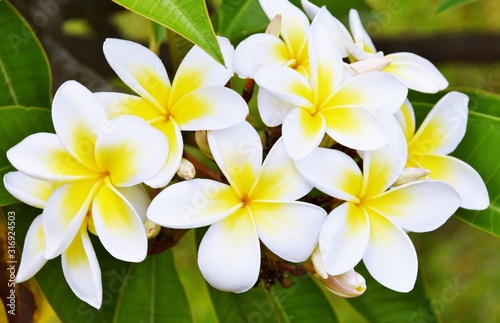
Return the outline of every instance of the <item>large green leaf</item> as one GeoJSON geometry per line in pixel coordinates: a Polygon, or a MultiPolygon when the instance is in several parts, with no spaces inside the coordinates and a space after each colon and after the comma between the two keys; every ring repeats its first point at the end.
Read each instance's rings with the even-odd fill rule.
{"type": "Polygon", "coordinates": [[[13,7],[7,1],[0,1],[0,106],[15,105],[50,107],[50,94],[51,82],[49,66],[45,55],[37,39],[27,23],[13,7]]]}
{"type": "MultiPolygon", "coordinates": [[[[500,158],[498,154],[491,152],[500,147],[500,96],[494,94],[477,91],[471,91],[463,90],[470,98],[469,107],[470,105],[469,115],[466,133],[462,141],[452,155],[466,162],[474,168],[481,176],[485,182],[489,193],[490,201],[490,205],[486,210],[476,211],[461,209],[457,211],[456,216],[475,227],[486,231],[500,237],[500,158]]],[[[431,96],[412,94],[412,103],[414,106],[417,120],[422,120],[428,112],[433,107],[431,96]]],[[[444,94],[442,93],[436,96],[434,103],[444,94]]]]}
{"type": "Polygon", "coordinates": [[[130,0],[113,0],[128,9],[144,16],[174,31],[200,47],[222,64],[224,64],[224,60],[220,49],[212,26],[210,21],[204,0],[146,0],[142,1],[130,0]]]}
{"type": "Polygon", "coordinates": [[[436,10],[437,14],[438,13],[444,12],[457,7],[473,2],[475,2],[478,0],[443,0],[439,5],[436,10]]]}
{"type": "MultiPolygon", "coordinates": [[[[0,107],[0,175],[3,179],[3,175],[9,171],[14,170],[7,159],[6,154],[7,150],[29,135],[36,132],[54,132],[51,119],[51,114],[50,110],[42,108],[29,108],[18,106],[10,106],[8,107],[0,107]]],[[[0,183],[0,206],[17,202],[19,202],[6,191],[2,180],[0,183]]]]}

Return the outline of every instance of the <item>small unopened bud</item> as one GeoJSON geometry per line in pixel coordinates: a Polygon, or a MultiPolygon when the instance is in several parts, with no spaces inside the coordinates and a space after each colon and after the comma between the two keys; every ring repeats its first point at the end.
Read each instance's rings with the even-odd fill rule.
{"type": "Polygon", "coordinates": [[[199,148],[209,159],[214,160],[213,156],[212,156],[210,148],[208,142],[207,131],[201,130],[203,131],[196,131],[195,134],[195,140],[199,148]]]}
{"type": "Polygon", "coordinates": [[[346,298],[353,298],[362,295],[366,289],[366,282],[363,276],[351,269],[347,272],[343,274],[334,276],[330,276],[326,279],[323,280],[328,290],[334,294],[346,298]]]}
{"type": "Polygon", "coordinates": [[[430,174],[430,170],[428,170],[420,168],[405,168],[398,179],[396,180],[392,186],[399,186],[408,183],[416,181],[430,174]]]}
{"type": "Polygon", "coordinates": [[[351,69],[357,73],[357,74],[361,74],[372,71],[379,71],[390,65],[392,63],[392,59],[384,57],[379,57],[375,58],[371,58],[355,62],[350,64],[351,69]]]}
{"type": "Polygon", "coordinates": [[[144,223],[145,229],[146,229],[147,237],[148,239],[152,239],[156,237],[160,232],[161,228],[161,226],[147,219],[144,223]]]}
{"type": "Polygon", "coordinates": [[[326,271],[322,257],[320,252],[319,245],[317,245],[311,256],[311,258],[316,274],[322,279],[327,279],[329,276],[327,272],[326,271]]]}
{"type": "Polygon", "coordinates": [[[275,36],[278,37],[280,36],[281,27],[282,19],[280,14],[278,14],[271,20],[265,32],[266,34],[270,34],[275,36]]]}
{"type": "Polygon", "coordinates": [[[188,160],[182,157],[181,162],[181,163],[177,171],[177,175],[181,178],[185,180],[190,180],[194,178],[196,174],[196,170],[193,164],[188,160]]]}

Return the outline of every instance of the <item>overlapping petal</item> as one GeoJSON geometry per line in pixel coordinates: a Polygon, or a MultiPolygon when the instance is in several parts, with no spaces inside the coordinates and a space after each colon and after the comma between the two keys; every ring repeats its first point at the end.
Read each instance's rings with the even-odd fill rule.
{"type": "Polygon", "coordinates": [[[473,167],[462,161],[452,156],[428,155],[412,156],[413,161],[423,168],[431,171],[428,177],[432,179],[441,180],[452,186],[455,191],[459,194],[461,201],[460,206],[467,209],[479,210],[486,209],[490,202],[486,186],[482,178],[473,167]]]}
{"type": "Polygon", "coordinates": [[[368,210],[370,221],[370,240],[363,257],[363,261],[371,275],[381,284],[393,290],[400,292],[408,292],[413,289],[416,279],[418,267],[418,262],[415,249],[407,234],[403,230],[388,219],[374,212],[368,210]]]}
{"type": "Polygon", "coordinates": [[[452,187],[445,183],[440,181],[420,181],[403,185],[390,190],[380,195],[367,200],[365,203],[366,207],[374,210],[390,219],[400,227],[406,230],[416,232],[426,232],[434,230],[444,224],[460,205],[460,199],[458,195],[452,187]]]}
{"type": "Polygon", "coordinates": [[[468,114],[468,96],[459,92],[450,92],[437,102],[433,109],[429,113],[418,130],[408,144],[411,155],[418,154],[432,154],[445,155],[450,153],[455,150],[465,134],[468,114]]]}
{"type": "Polygon", "coordinates": [[[116,187],[117,191],[129,202],[136,212],[140,218],[142,222],[145,222],[147,218],[146,216],[147,210],[151,202],[151,200],[145,188],[142,184],[138,184],[140,185],[136,185],[128,187],[116,187]]]}
{"type": "Polygon", "coordinates": [[[112,256],[123,261],[138,262],[142,261],[146,257],[147,249],[147,238],[143,223],[139,216],[128,200],[118,191],[113,186],[107,177],[98,191],[92,204],[92,213],[95,229],[103,245],[112,256]]]}
{"type": "Polygon", "coordinates": [[[187,94],[172,107],[171,114],[181,130],[217,130],[226,128],[242,122],[248,113],[248,106],[239,94],[232,90],[221,86],[205,86],[207,87],[198,88],[187,94]]]}
{"type": "Polygon", "coordinates": [[[198,253],[198,265],[205,279],[215,288],[225,291],[230,291],[240,293],[247,291],[256,283],[258,278],[260,265],[260,247],[257,232],[252,217],[248,208],[241,208],[230,216],[222,221],[214,224],[208,229],[201,242],[198,253]]]}
{"type": "Polygon", "coordinates": [[[102,303],[102,291],[101,272],[96,255],[88,235],[85,222],[71,244],[62,255],[61,259],[63,272],[68,284],[77,297],[96,308],[100,308],[102,303]]]}
{"type": "Polygon", "coordinates": [[[147,48],[135,42],[124,40],[108,38],[104,43],[103,49],[106,59],[114,71],[127,86],[154,106],[162,113],[166,112],[165,107],[167,106],[170,89],[170,82],[165,68],[160,59],[151,51],[147,48]]]}
{"type": "Polygon", "coordinates": [[[310,183],[323,192],[333,197],[348,201],[359,202],[358,196],[360,192],[363,179],[360,169],[353,159],[344,153],[337,150],[321,148],[318,148],[302,160],[295,161],[295,165],[300,172],[310,183]]]}
{"type": "Polygon", "coordinates": [[[95,96],[103,106],[109,119],[113,119],[122,115],[128,114],[137,116],[152,124],[161,119],[165,118],[163,114],[154,107],[153,105],[143,98],[133,95],[109,92],[98,92],[94,94],[95,96]]]}
{"type": "Polygon", "coordinates": [[[312,189],[312,185],[308,183],[298,171],[293,161],[288,155],[285,148],[283,140],[279,139],[274,145],[268,154],[261,168],[256,181],[249,195],[252,200],[295,200],[300,198],[307,194],[312,189]]]}
{"type": "Polygon", "coordinates": [[[338,275],[346,272],[353,268],[362,258],[366,250],[370,235],[370,225],[371,219],[368,218],[366,211],[363,207],[350,202],[347,202],[337,207],[328,215],[320,232],[319,241],[320,251],[328,274],[333,275],[338,275]]]}
{"type": "Polygon", "coordinates": [[[143,120],[134,116],[121,116],[109,122],[107,126],[105,135],[98,139],[96,146],[95,158],[100,171],[103,172],[109,172],[113,184],[117,186],[131,186],[142,182],[151,177],[158,172],[163,165],[167,157],[168,149],[168,142],[166,137],[159,131],[151,126],[143,120]]]}
{"type": "Polygon", "coordinates": [[[375,47],[370,37],[364,28],[358,13],[356,9],[351,9],[349,13],[349,27],[352,35],[356,44],[365,52],[370,54],[374,54],[377,52],[375,47]]]}
{"type": "Polygon", "coordinates": [[[208,132],[208,140],[213,157],[231,185],[242,196],[247,196],[256,179],[262,164],[262,145],[261,140],[256,130],[246,121],[237,125],[226,129],[208,132]]]}
{"type": "Polygon", "coordinates": [[[57,135],[45,133],[36,133],[25,138],[18,144],[7,151],[7,157],[14,167],[28,176],[51,182],[68,181],[76,181],[92,179],[98,176],[95,172],[86,167],[71,155],[67,151],[61,143],[57,135]]]}
{"type": "Polygon", "coordinates": [[[265,246],[278,256],[287,261],[296,262],[304,261],[310,256],[317,244],[320,230],[326,216],[326,212],[318,206],[301,202],[278,202],[271,201],[267,202],[251,202],[249,206],[254,217],[258,235],[265,246]]]}
{"type": "Polygon", "coordinates": [[[307,110],[301,108],[297,108],[286,116],[282,128],[283,138],[286,149],[290,157],[295,160],[299,160],[305,157],[318,147],[324,136],[326,128],[326,124],[325,119],[322,114],[311,115],[307,110]]]}
{"type": "Polygon", "coordinates": [[[438,69],[429,61],[422,57],[412,53],[402,52],[389,54],[384,57],[391,59],[393,62],[382,70],[393,75],[410,89],[425,93],[435,93],[446,88],[448,86],[448,82],[438,69]]]}
{"type": "Polygon", "coordinates": [[[275,97],[267,92],[264,88],[259,88],[257,99],[258,103],[258,110],[261,118],[264,124],[269,127],[274,127],[278,126],[282,124],[287,114],[297,107],[296,106],[287,102],[280,100],[275,97]]]}
{"type": "Polygon", "coordinates": [[[415,127],[416,123],[415,120],[415,116],[413,108],[408,98],[403,104],[400,109],[394,115],[396,119],[400,125],[402,129],[406,139],[408,142],[412,138],[415,133],[415,127]]]}
{"type": "Polygon", "coordinates": [[[34,276],[43,266],[48,260],[44,257],[45,249],[45,237],[42,222],[42,215],[38,215],[32,222],[28,230],[25,238],[23,251],[20,265],[16,275],[16,283],[20,283],[25,281],[34,276]]]}
{"type": "Polygon", "coordinates": [[[202,179],[192,179],[194,180],[181,182],[166,188],[153,200],[147,212],[148,218],[154,222],[166,227],[177,228],[189,228],[205,226],[220,221],[233,213],[242,206],[241,198],[237,196],[232,188],[225,184],[210,180],[202,179]]]}
{"type": "Polygon", "coordinates": [[[3,182],[5,187],[9,193],[22,202],[37,208],[43,208],[47,200],[54,190],[53,186],[50,182],[38,180],[28,176],[18,171],[14,172],[9,172],[3,176],[3,182]]]}

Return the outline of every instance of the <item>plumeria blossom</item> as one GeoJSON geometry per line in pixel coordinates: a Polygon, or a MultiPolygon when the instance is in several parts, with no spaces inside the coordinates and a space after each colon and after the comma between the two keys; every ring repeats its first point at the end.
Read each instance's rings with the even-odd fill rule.
{"type": "Polygon", "coordinates": [[[240,43],[235,50],[234,63],[234,68],[239,77],[244,78],[253,78],[254,73],[262,66],[271,65],[286,66],[296,70],[303,75],[307,75],[308,67],[307,36],[310,25],[307,17],[302,11],[287,0],[259,0],[260,5],[269,19],[273,20],[278,14],[281,18],[280,38],[276,35],[264,33],[255,34],[250,36],[240,43]]]}
{"type": "Polygon", "coordinates": [[[225,184],[207,179],[194,179],[169,186],[154,199],[148,211],[148,218],[163,226],[173,228],[193,228],[211,225],[200,244],[198,256],[198,264],[205,279],[213,286],[224,291],[243,292],[251,288],[258,280],[261,256],[259,240],[271,251],[286,261],[299,262],[306,260],[311,254],[317,244],[319,231],[326,215],[324,210],[314,205],[295,201],[309,192],[312,188],[297,171],[292,160],[287,156],[282,139],[275,144],[262,165],[262,145],[255,129],[246,122],[224,130],[208,132],[208,140],[213,157],[229,183],[225,184]]]}
{"type": "MultiPolygon", "coordinates": [[[[371,60],[370,65],[392,75],[402,82],[410,89],[426,93],[435,93],[448,87],[448,82],[435,66],[430,61],[416,54],[405,52],[394,53],[386,55],[377,50],[370,37],[363,26],[357,10],[351,9],[349,16],[349,25],[352,36],[350,36],[345,27],[331,14],[327,14],[322,17],[323,21],[328,25],[331,35],[348,54],[352,62],[358,61],[371,60]]],[[[320,8],[306,0],[301,1],[309,17],[313,18],[319,13],[320,8]]]]}
{"type": "Polygon", "coordinates": [[[466,163],[454,157],[447,155],[454,151],[465,135],[468,116],[468,96],[459,92],[450,92],[437,102],[425,119],[419,129],[415,133],[415,120],[413,108],[408,101],[403,105],[401,111],[396,114],[408,142],[408,156],[407,167],[417,167],[430,171],[426,178],[430,179],[441,180],[452,186],[459,193],[461,200],[461,207],[468,209],[479,210],[487,208],[489,204],[488,193],[484,182],[476,170],[466,163]]]}
{"type": "Polygon", "coordinates": [[[68,248],[82,228],[88,212],[91,211],[91,226],[108,252],[119,260],[138,262],[146,258],[147,248],[147,239],[143,224],[145,220],[144,212],[149,202],[147,194],[142,186],[138,185],[156,174],[162,166],[168,150],[168,142],[163,134],[138,117],[132,116],[123,116],[110,121],[101,105],[90,91],[75,81],[68,81],[59,88],[54,98],[52,109],[52,117],[56,134],[38,133],[29,136],[8,151],[7,156],[12,165],[25,174],[34,178],[59,185],[48,198],[44,206],[42,221],[45,238],[45,258],[50,259],[56,257],[68,248]]]}
{"type": "Polygon", "coordinates": [[[320,250],[327,273],[333,277],[350,271],[362,258],[371,275],[384,286],[400,292],[408,292],[413,288],[417,273],[417,256],[413,245],[405,231],[424,232],[434,230],[440,226],[453,214],[460,204],[460,198],[453,188],[444,182],[430,180],[409,183],[390,189],[405,167],[407,154],[407,146],[401,129],[393,118],[387,120],[386,124],[390,126],[391,142],[382,149],[363,152],[363,172],[349,156],[337,150],[322,148],[317,149],[304,159],[296,162],[297,168],[313,185],[328,195],[345,201],[333,210],[328,216],[321,230],[319,241],[320,250]]]}
{"type": "Polygon", "coordinates": [[[380,148],[388,143],[389,138],[384,125],[377,113],[381,108],[395,112],[400,108],[407,95],[407,88],[390,75],[379,72],[366,73],[355,77],[343,83],[344,65],[337,45],[333,40],[321,18],[327,12],[324,7],[312,23],[308,39],[309,46],[310,76],[306,78],[298,72],[283,66],[268,65],[261,68],[253,75],[258,86],[276,98],[258,96],[259,112],[264,123],[268,126],[275,126],[283,124],[282,130],[285,147],[291,158],[298,160],[308,155],[321,143],[325,133],[339,143],[350,148],[364,150],[371,150],[380,148]],[[289,106],[278,105],[276,101],[285,101],[289,106]]]}
{"type": "MultiPolygon", "coordinates": [[[[78,232],[68,247],[62,254],[61,258],[63,271],[66,280],[72,291],[82,300],[96,308],[100,308],[102,301],[102,292],[101,271],[87,231],[88,215],[84,220],[78,232]]],[[[47,261],[45,257],[45,234],[43,228],[42,213],[34,219],[28,230],[25,240],[22,258],[16,277],[16,283],[21,283],[32,277],[44,266],[47,261]]],[[[54,191],[54,184],[29,177],[20,172],[10,172],[5,175],[3,180],[6,188],[12,195],[28,205],[43,209],[48,198],[54,191]]]]}
{"type": "Polygon", "coordinates": [[[232,67],[233,47],[226,38],[218,37],[219,44],[227,67],[222,66],[196,45],[192,48],[181,63],[171,84],[164,66],[159,58],[146,47],[130,41],[115,39],[106,39],[103,48],[106,59],[121,80],[139,96],[110,92],[96,93],[96,97],[102,102],[110,119],[123,115],[137,115],[161,131],[168,139],[169,155],[162,161],[163,167],[157,175],[145,182],[150,186],[157,188],[166,186],[178,170],[182,159],[183,145],[181,131],[196,130],[215,130],[227,128],[243,121],[248,113],[248,107],[243,99],[234,91],[224,86],[233,74],[232,67]]]}

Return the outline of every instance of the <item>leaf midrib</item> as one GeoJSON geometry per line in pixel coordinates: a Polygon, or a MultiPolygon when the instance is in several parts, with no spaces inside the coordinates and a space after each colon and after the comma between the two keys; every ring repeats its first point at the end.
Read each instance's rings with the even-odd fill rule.
{"type": "Polygon", "coordinates": [[[5,81],[10,94],[12,98],[15,105],[19,105],[19,102],[16,94],[13,87],[10,79],[5,68],[5,66],[1,57],[0,58],[0,70],[4,76],[5,81]]]}

